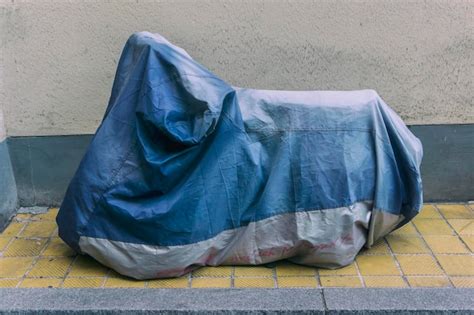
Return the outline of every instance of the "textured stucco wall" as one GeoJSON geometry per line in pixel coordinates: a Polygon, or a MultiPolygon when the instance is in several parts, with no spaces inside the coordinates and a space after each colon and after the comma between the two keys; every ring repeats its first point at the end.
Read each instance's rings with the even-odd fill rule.
{"type": "Polygon", "coordinates": [[[123,44],[132,32],[144,30],[160,33],[185,49],[197,60],[233,85],[269,89],[334,89],[339,90],[373,88],[410,124],[474,123],[473,86],[473,1],[349,1],[343,0],[321,1],[142,1],[97,1],[93,2],[39,1],[30,2],[0,0],[2,35],[1,48],[4,52],[3,88],[0,92],[0,104],[4,104],[8,136],[93,133],[101,119],[108,99],[117,61],[123,44]]]}

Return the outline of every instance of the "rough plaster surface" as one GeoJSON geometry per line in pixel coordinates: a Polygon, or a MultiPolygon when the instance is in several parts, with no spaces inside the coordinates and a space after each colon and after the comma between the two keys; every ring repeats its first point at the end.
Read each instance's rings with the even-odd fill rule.
{"type": "Polygon", "coordinates": [[[107,103],[118,58],[125,41],[132,32],[145,30],[160,33],[186,50],[199,62],[233,85],[263,89],[324,90],[375,89],[402,117],[408,124],[474,123],[473,85],[474,1],[387,1],[347,1],[343,0],[321,1],[236,1],[87,1],[34,1],[0,0],[1,49],[4,53],[3,86],[0,90],[0,102],[4,107],[8,136],[93,133],[100,122],[107,103]]]}

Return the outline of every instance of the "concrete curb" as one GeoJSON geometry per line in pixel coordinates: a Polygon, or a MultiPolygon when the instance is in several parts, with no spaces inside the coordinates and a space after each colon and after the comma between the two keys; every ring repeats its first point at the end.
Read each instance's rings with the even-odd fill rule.
{"type": "Polygon", "coordinates": [[[474,289],[434,289],[428,288],[410,289],[340,289],[333,289],[0,289],[0,314],[83,314],[87,313],[102,314],[267,314],[345,314],[349,313],[382,314],[472,314],[474,310],[474,289]]]}

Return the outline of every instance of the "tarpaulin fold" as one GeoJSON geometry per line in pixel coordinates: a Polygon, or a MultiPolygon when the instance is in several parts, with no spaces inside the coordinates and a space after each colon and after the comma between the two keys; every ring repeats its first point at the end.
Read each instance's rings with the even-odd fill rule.
{"type": "Polygon", "coordinates": [[[79,253],[87,254],[122,274],[141,279],[179,276],[204,265],[238,264],[261,264],[282,259],[308,265],[335,268],[350,264],[363,245],[370,246],[377,240],[414,217],[422,206],[422,189],[420,173],[422,146],[394,111],[372,90],[348,91],[283,91],[250,89],[231,86],[195,61],[183,50],[156,34],[142,32],[131,35],[122,53],[106,113],[68,189],[57,218],[60,237],[79,253]]]}

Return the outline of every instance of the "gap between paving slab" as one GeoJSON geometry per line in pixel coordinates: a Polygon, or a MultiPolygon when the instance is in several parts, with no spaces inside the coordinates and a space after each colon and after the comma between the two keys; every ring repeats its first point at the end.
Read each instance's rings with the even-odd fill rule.
{"type": "Polygon", "coordinates": [[[348,313],[377,314],[472,314],[474,310],[474,289],[364,289],[243,289],[158,289],[154,290],[138,289],[0,289],[0,314],[83,314],[87,313],[102,314],[260,314],[281,314],[285,313],[300,314],[344,314],[348,313]]]}

